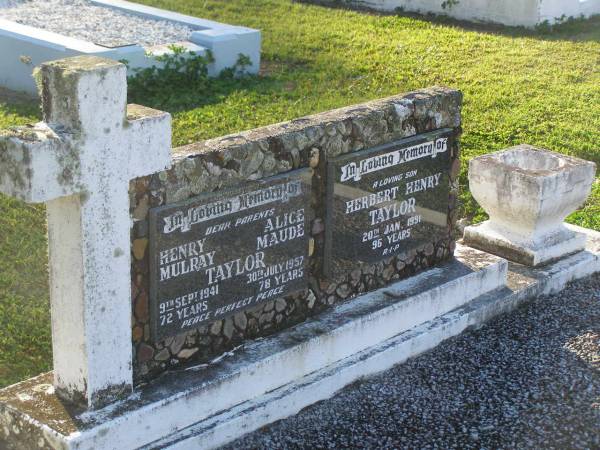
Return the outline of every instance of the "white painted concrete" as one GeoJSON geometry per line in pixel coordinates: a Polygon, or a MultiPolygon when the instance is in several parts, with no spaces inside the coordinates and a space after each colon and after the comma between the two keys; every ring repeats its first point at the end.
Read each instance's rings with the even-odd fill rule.
{"type": "Polygon", "coordinates": [[[155,19],[166,20],[183,24],[196,29],[189,38],[191,42],[210,50],[215,58],[215,63],[210,67],[211,74],[216,75],[226,68],[231,67],[237,62],[239,54],[248,55],[253,65],[247,69],[249,73],[258,73],[260,66],[261,33],[257,30],[239,26],[235,26],[185,15],[177,13],[121,0],[91,0],[96,5],[109,7],[140,16],[155,19]]]}
{"type": "Polygon", "coordinates": [[[114,61],[88,57],[77,57],[43,65],[41,69],[43,109],[46,123],[38,125],[35,138],[28,128],[0,139],[4,164],[0,169],[0,191],[29,202],[47,202],[54,375],[56,388],[65,397],[85,401],[91,407],[102,405],[115,397],[132,390],[132,357],[131,340],[130,227],[128,186],[131,179],[165,169],[171,164],[171,120],[169,114],[140,107],[128,109],[134,117],[127,121],[127,90],[125,66],[114,61]]]}
{"type": "Polygon", "coordinates": [[[483,224],[465,228],[464,239],[467,244],[502,256],[515,261],[535,266],[581,250],[585,247],[585,237],[564,226],[564,219],[584,203],[590,194],[596,168],[594,163],[525,145],[521,145],[506,150],[481,156],[471,160],[469,167],[469,186],[473,196],[491,218],[483,224]]]}
{"type": "Polygon", "coordinates": [[[586,247],[584,251],[569,256],[542,267],[540,267],[523,272],[536,279],[538,283],[536,287],[539,291],[539,295],[547,295],[554,294],[563,290],[567,283],[600,272],[600,233],[592,230],[568,224],[565,224],[567,228],[579,234],[586,236],[586,247]]]}
{"type": "MultiPolygon", "coordinates": [[[[152,55],[157,56],[165,53],[165,45],[147,49],[139,45],[134,45],[117,48],[107,48],[88,42],[5,20],[0,19],[0,53],[2,60],[0,67],[0,85],[16,91],[24,91],[36,95],[37,89],[32,74],[32,69],[45,62],[80,55],[98,56],[118,61],[127,59],[132,74],[134,69],[148,67],[156,63],[152,55]]],[[[222,70],[235,64],[239,54],[248,55],[253,65],[247,68],[248,73],[258,73],[260,66],[260,57],[261,35],[260,31],[244,27],[228,25],[120,0],[93,0],[94,4],[124,11],[130,14],[157,19],[172,21],[187,25],[196,30],[189,38],[189,42],[173,43],[190,49],[200,55],[205,55],[209,49],[215,58],[215,62],[209,66],[209,74],[214,77],[222,70]]]]}
{"type": "Polygon", "coordinates": [[[440,15],[446,15],[461,20],[488,22],[514,26],[532,27],[546,21],[553,24],[562,17],[589,17],[595,14],[600,14],[600,0],[461,0],[456,4],[450,7],[443,8],[443,0],[349,0],[354,4],[384,11],[395,11],[399,9],[406,11],[424,14],[432,13],[440,15]]]}
{"type": "Polygon", "coordinates": [[[564,17],[590,17],[594,15],[600,14],[600,0],[540,0],[539,13],[539,17],[538,22],[541,23],[547,21],[551,24],[564,17]]]}
{"type": "Polygon", "coordinates": [[[549,237],[536,240],[523,240],[521,236],[511,233],[510,230],[499,229],[490,221],[486,221],[480,224],[466,227],[464,231],[465,242],[477,248],[481,248],[511,260],[533,266],[538,266],[560,258],[566,255],[575,253],[582,250],[585,246],[586,239],[585,235],[569,230],[566,223],[562,223],[562,229],[549,237]]]}

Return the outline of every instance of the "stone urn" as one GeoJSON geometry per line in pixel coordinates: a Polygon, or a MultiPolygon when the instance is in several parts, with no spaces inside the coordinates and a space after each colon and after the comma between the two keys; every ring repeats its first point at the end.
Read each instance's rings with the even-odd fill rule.
{"type": "Polygon", "coordinates": [[[472,159],[469,166],[470,192],[490,217],[488,221],[465,229],[464,242],[469,245],[526,265],[535,266],[555,260],[563,256],[583,250],[585,246],[585,236],[564,224],[564,218],[582,205],[589,196],[597,167],[591,162],[526,145],[520,145],[512,148],[472,159]]]}

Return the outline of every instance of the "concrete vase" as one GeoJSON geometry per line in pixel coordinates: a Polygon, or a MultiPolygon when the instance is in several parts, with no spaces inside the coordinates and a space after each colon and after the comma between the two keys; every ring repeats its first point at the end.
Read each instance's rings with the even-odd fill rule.
{"type": "Polygon", "coordinates": [[[564,219],[584,203],[590,193],[595,174],[595,163],[525,145],[521,145],[503,151],[482,156],[471,160],[469,168],[470,190],[474,197],[489,215],[490,219],[483,224],[465,229],[465,241],[470,244],[518,262],[534,266],[583,249],[585,245],[585,238],[564,226],[564,219]]]}

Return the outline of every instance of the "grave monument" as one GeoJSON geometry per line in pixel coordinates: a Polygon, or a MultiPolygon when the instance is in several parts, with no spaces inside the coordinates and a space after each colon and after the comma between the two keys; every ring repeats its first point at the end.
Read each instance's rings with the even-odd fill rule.
{"type": "Polygon", "coordinates": [[[50,448],[61,449],[214,448],[330,396],[349,383],[397,364],[534,296],[561,290],[567,282],[600,270],[600,235],[581,228],[586,248],[536,269],[455,242],[462,94],[449,88],[431,88],[172,149],[169,114],[126,103],[126,68],[118,62],[90,57],[78,57],[44,64],[39,71],[44,122],[0,132],[0,191],[28,202],[47,203],[54,370],[0,390],[0,446],[10,449],[50,448]]]}

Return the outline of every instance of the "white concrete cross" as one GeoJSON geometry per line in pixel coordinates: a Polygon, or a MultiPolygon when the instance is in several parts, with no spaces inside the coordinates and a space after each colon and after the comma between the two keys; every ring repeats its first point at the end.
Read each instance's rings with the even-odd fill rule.
{"type": "Polygon", "coordinates": [[[171,165],[171,119],[169,114],[134,105],[127,106],[126,67],[115,61],[91,57],[75,57],[42,65],[37,75],[41,84],[44,123],[0,133],[0,192],[34,203],[46,202],[48,221],[50,288],[54,374],[54,383],[58,393],[69,400],[84,402],[91,408],[101,407],[132,390],[131,284],[130,224],[128,187],[131,179],[163,170],[171,165]]]}

